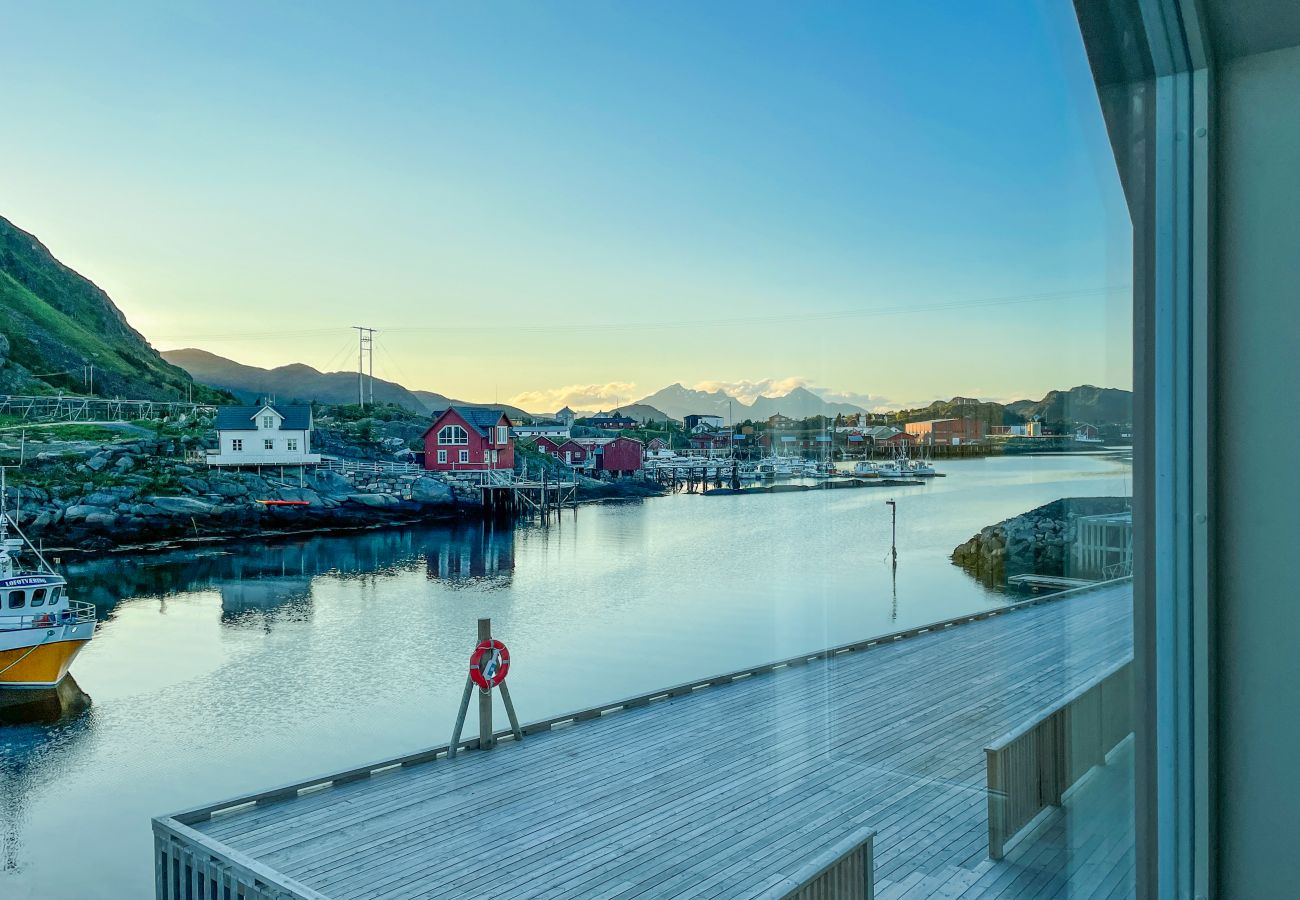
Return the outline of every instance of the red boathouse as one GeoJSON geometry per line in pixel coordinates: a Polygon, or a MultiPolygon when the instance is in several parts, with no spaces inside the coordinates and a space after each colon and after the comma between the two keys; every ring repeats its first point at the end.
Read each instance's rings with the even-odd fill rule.
{"type": "Polygon", "coordinates": [[[514,469],[514,445],[510,430],[512,423],[501,409],[466,407],[450,407],[437,415],[423,437],[425,450],[424,469],[438,471],[479,471],[489,469],[514,469]]]}

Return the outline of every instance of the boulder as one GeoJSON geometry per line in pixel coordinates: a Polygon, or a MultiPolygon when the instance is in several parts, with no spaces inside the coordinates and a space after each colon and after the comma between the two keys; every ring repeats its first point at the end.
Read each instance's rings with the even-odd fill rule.
{"type": "Polygon", "coordinates": [[[149,498],[148,502],[162,512],[173,514],[196,515],[206,516],[212,512],[212,505],[187,497],[168,497],[156,496],[149,498]]]}
{"type": "Polygon", "coordinates": [[[85,466],[91,470],[97,472],[101,471],[108,466],[111,460],[111,454],[107,451],[102,451],[89,459],[85,462],[85,466]]]}
{"type": "Polygon", "coordinates": [[[116,523],[118,516],[114,513],[105,511],[88,514],[83,521],[88,526],[108,529],[116,523]]]}
{"type": "Polygon", "coordinates": [[[128,472],[135,468],[135,460],[129,455],[123,455],[113,463],[113,467],[122,473],[128,472]]]}
{"type": "Polygon", "coordinates": [[[201,478],[186,476],[182,476],[177,479],[178,483],[188,492],[205,494],[209,492],[208,482],[201,478]]]}
{"type": "Polygon", "coordinates": [[[281,488],[275,492],[275,499],[290,501],[301,502],[305,501],[313,506],[319,506],[323,505],[321,496],[314,491],[308,488],[281,488]]]}
{"type": "Polygon", "coordinates": [[[427,477],[422,477],[415,480],[411,486],[411,499],[417,502],[435,504],[448,504],[453,502],[453,494],[450,486],[439,480],[427,477]]]}
{"type": "Polygon", "coordinates": [[[327,496],[342,497],[351,493],[353,489],[352,485],[347,478],[334,471],[323,469],[315,469],[305,480],[306,485],[318,493],[327,496]]]}
{"type": "Polygon", "coordinates": [[[347,497],[347,502],[375,509],[390,508],[400,505],[400,501],[396,496],[385,494],[354,494],[347,497]]]}
{"type": "Polygon", "coordinates": [[[117,494],[106,490],[99,490],[85,497],[81,503],[88,506],[109,507],[115,506],[121,499],[117,494]]]}
{"type": "Polygon", "coordinates": [[[86,504],[79,504],[68,507],[64,512],[64,519],[69,522],[86,521],[89,517],[99,515],[112,515],[111,511],[101,506],[86,504]]]}
{"type": "Polygon", "coordinates": [[[210,491],[225,498],[232,498],[244,496],[248,494],[248,488],[243,484],[237,481],[213,479],[210,483],[210,491]]]}

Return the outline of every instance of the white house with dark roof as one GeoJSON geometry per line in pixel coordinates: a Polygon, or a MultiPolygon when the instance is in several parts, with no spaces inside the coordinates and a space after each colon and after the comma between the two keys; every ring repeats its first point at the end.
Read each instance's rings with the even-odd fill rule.
{"type": "Polygon", "coordinates": [[[321,455],[310,452],[313,423],[311,407],[306,405],[281,405],[263,404],[259,406],[220,407],[217,412],[218,449],[208,452],[207,464],[217,466],[302,465],[320,463],[321,455]]]}

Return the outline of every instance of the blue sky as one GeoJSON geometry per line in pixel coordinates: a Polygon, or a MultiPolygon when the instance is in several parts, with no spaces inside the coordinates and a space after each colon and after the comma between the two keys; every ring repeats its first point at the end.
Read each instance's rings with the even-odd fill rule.
{"type": "Polygon", "coordinates": [[[801,383],[873,404],[896,405],[958,394],[1010,399],[1084,382],[1129,386],[1129,226],[1072,12],[1067,0],[927,3],[216,3],[16,4],[8,6],[0,75],[10,86],[0,153],[0,213],[40,237],[59,257],[106,288],[136,326],[161,349],[196,346],[255,365],[354,366],[352,324],[381,328],[375,372],[413,386],[473,399],[517,399],[533,408],[614,405],[672,383],[736,386],[750,393],[801,383]]]}

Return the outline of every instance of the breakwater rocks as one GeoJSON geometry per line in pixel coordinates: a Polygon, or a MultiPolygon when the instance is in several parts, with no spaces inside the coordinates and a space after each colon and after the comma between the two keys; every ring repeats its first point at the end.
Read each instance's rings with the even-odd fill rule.
{"type": "Polygon", "coordinates": [[[212,470],[131,445],[109,445],[74,465],[62,463],[53,471],[38,466],[21,472],[25,481],[9,486],[6,497],[10,512],[31,539],[48,547],[93,551],[183,539],[213,539],[254,534],[353,528],[473,514],[482,505],[479,489],[433,476],[363,476],[355,482],[333,471],[321,469],[263,473],[212,470]]]}
{"type": "Polygon", "coordinates": [[[1071,551],[1076,539],[1075,520],[1079,517],[1123,512],[1131,507],[1131,499],[1122,497],[1098,497],[1094,498],[1063,498],[985,528],[953,551],[951,558],[954,563],[987,584],[1001,584],[1009,577],[1021,574],[1071,576],[1071,551]]]}

